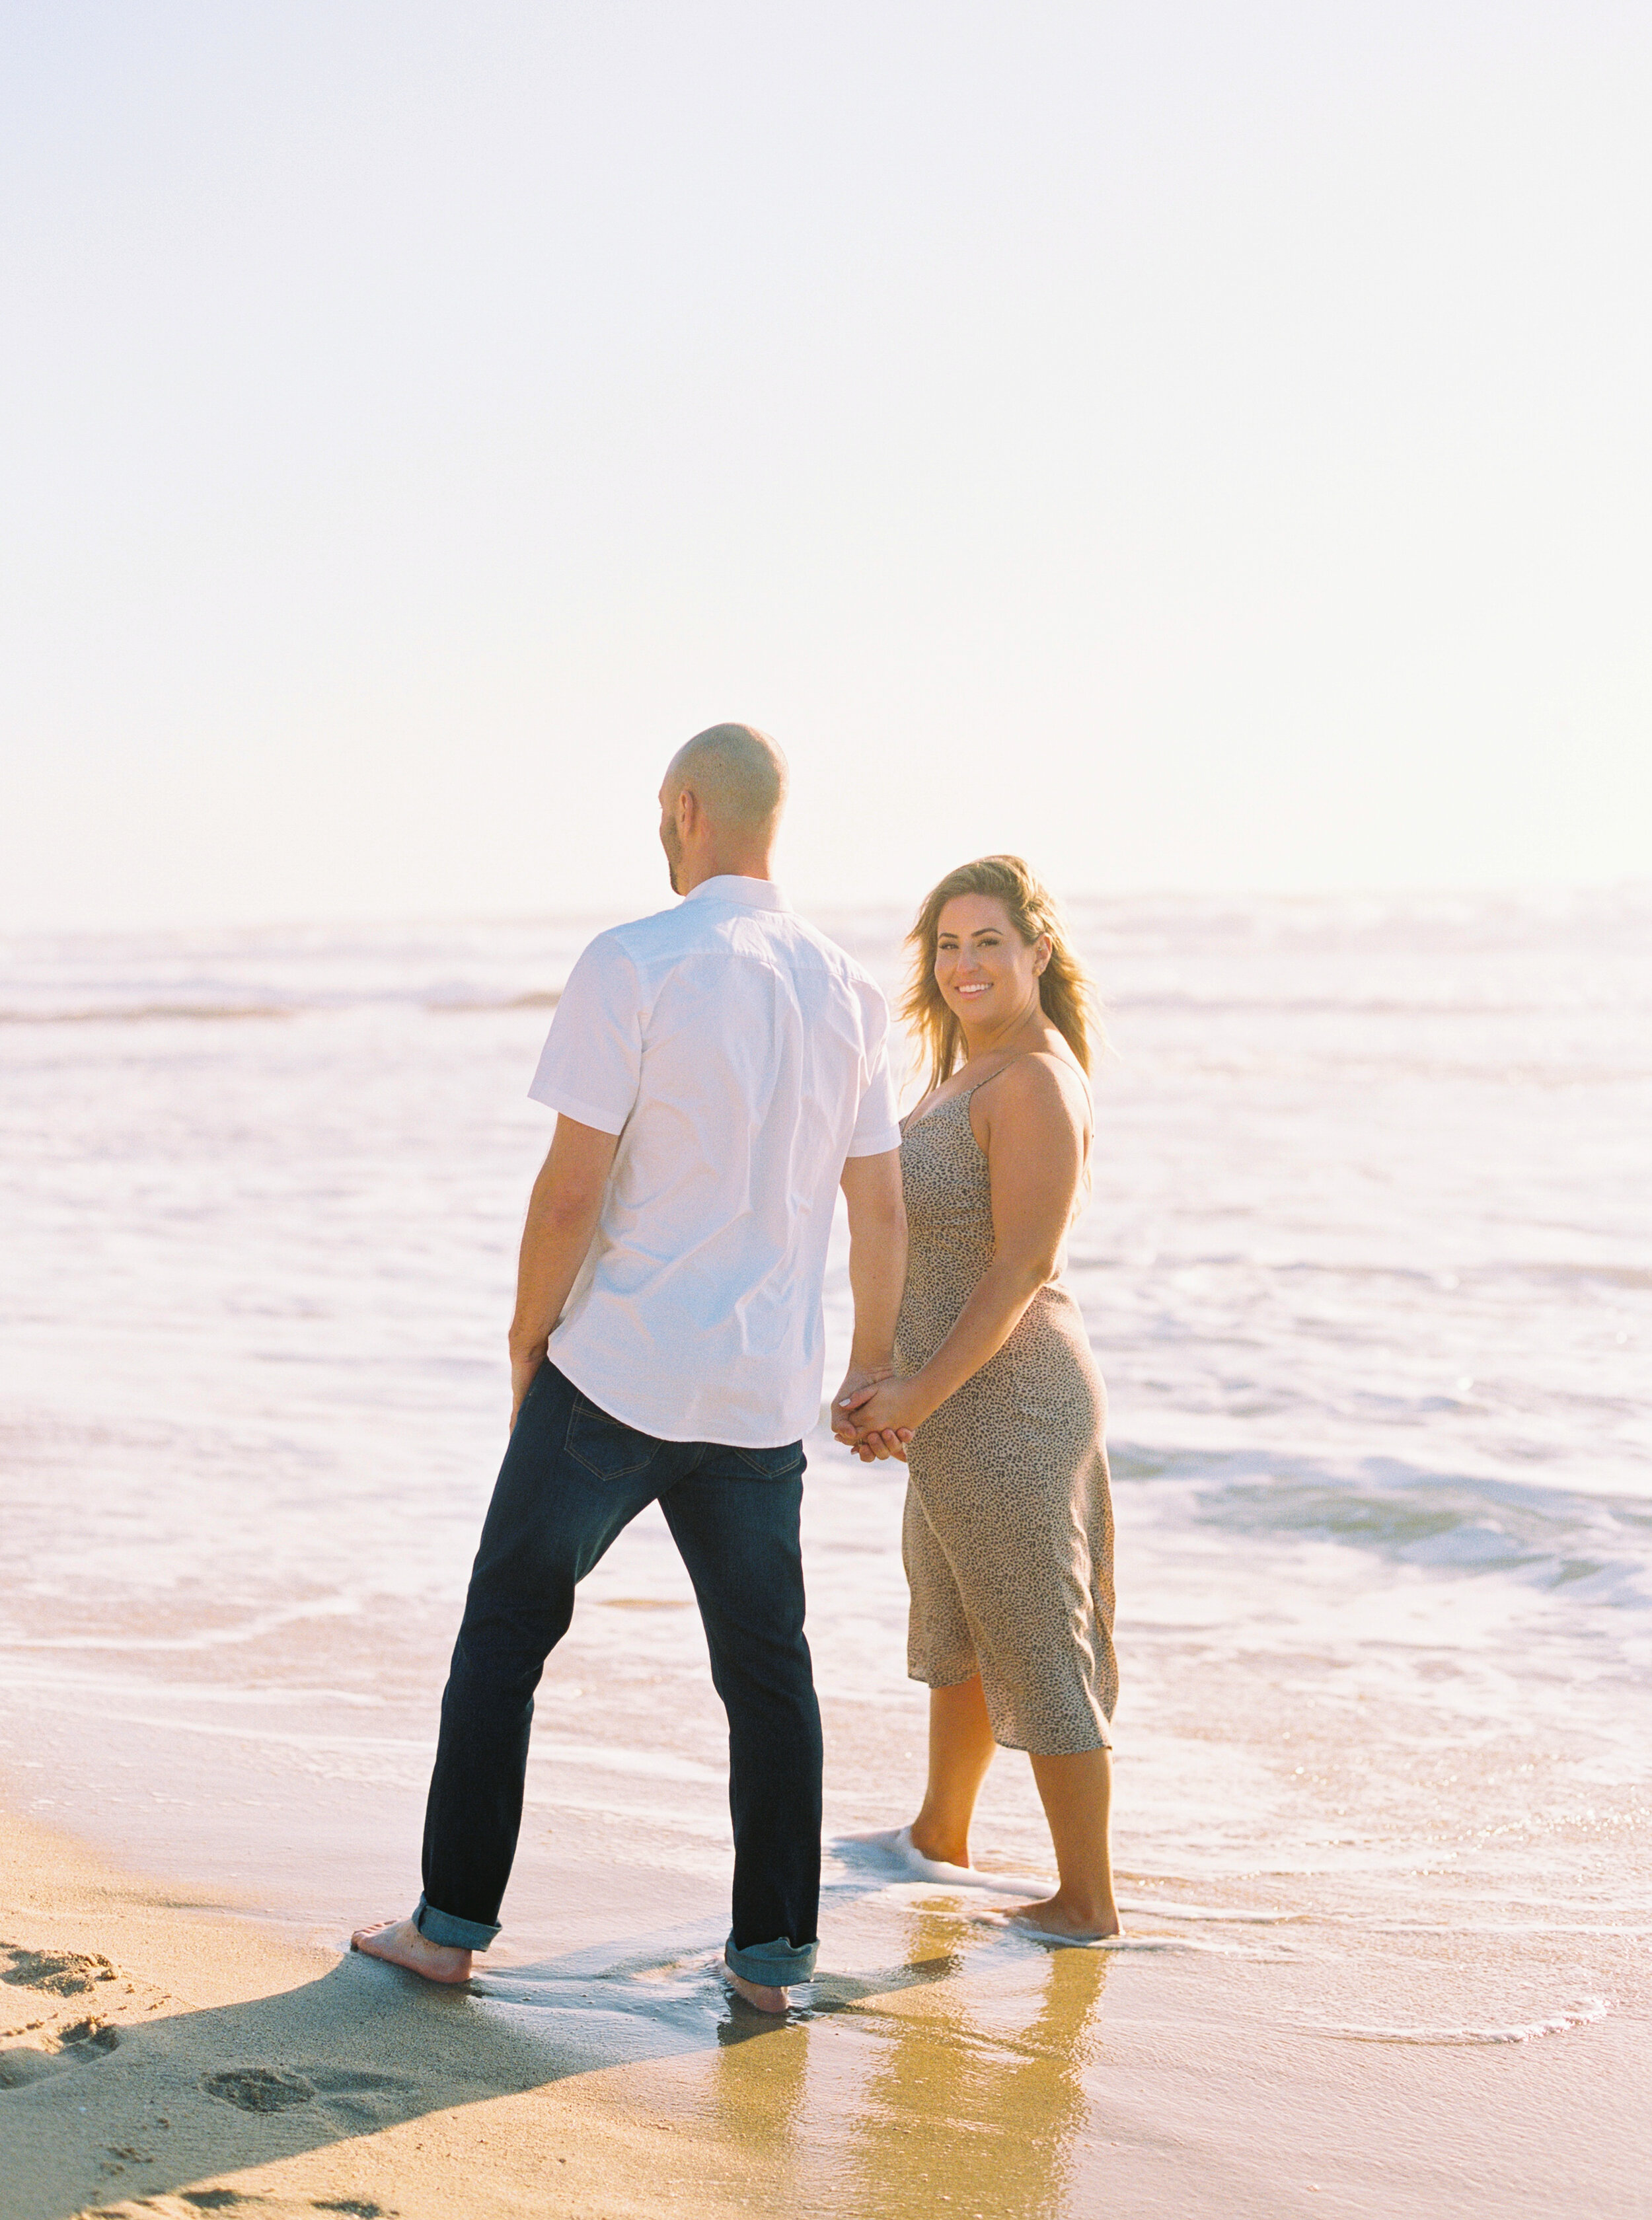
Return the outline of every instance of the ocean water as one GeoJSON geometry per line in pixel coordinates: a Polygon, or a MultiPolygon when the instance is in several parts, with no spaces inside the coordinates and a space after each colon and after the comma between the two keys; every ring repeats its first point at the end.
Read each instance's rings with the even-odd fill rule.
{"type": "MultiPolygon", "coordinates": [[[[1181,1968],[1242,1962],[1259,2011],[1331,2041],[1487,2047],[1561,2038],[1647,2005],[1652,1857],[1652,894],[1536,899],[1091,902],[1075,921],[1110,1008],[1092,1201],[1073,1238],[1069,1274],[1108,1385],[1119,1539],[1116,1846],[1135,1950],[1181,1968]]],[[[437,1695],[505,1424],[504,1341],[521,1210],[550,1122],[524,1095],[558,984],[594,921],[13,940],[0,951],[0,1493],[7,1539],[0,1603],[0,1780],[22,1807],[195,1884],[331,1933],[410,1903],[437,1695]]],[[[526,1968],[570,1948],[631,1965],[641,1936],[719,1940],[728,1857],[722,1728],[684,1575],[651,1514],[597,1568],[541,1693],[522,1852],[501,1961],[526,1968]]],[[[898,1469],[862,1469],[820,1433],[809,1444],[806,1543],[834,1839],[909,1818],[921,1780],[924,1695],[904,1679],[898,1469]]],[[[851,1845],[832,1856],[824,1931],[842,1974],[895,1952],[916,1893],[851,1845]]],[[[1023,1760],[1002,1754],[984,1798],[976,1855],[1001,1873],[1048,1872],[1048,1848],[1023,1760]]],[[[893,984],[902,920],[894,911],[822,920],[893,984]]],[[[847,1339],[841,1238],[827,1293],[838,1352],[847,1339]]],[[[976,1923],[982,1949],[1038,1953],[976,1923]]]]}

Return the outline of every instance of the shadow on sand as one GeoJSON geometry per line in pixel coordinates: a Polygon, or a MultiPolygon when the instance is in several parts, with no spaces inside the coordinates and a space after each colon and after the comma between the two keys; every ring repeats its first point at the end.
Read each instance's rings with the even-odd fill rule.
{"type": "MultiPolygon", "coordinates": [[[[959,2210],[1046,2213],[1064,2171],[1060,2157],[1087,2110],[1077,2077],[1107,1961],[1086,1953],[1027,1953],[1011,2026],[1000,2003],[978,2025],[959,1976],[982,1934],[955,1918],[913,1909],[906,1916],[907,1961],[863,1976],[822,1975],[785,2020],[758,2014],[726,1990],[707,1941],[678,1936],[621,1958],[598,1949],[483,1974],[465,1991],[440,1990],[375,1960],[352,1955],[301,1987],[229,2006],[98,2022],[56,2052],[0,2048],[0,2133],[20,2194],[0,2190],[3,2220],[65,2220],[89,2209],[271,2211],[278,2208],[214,2178],[375,2135],[413,2120],[628,2067],[708,2054],[708,2077],[619,2076],[614,2115],[683,2117],[776,2190],[801,2191],[792,2209],[932,2211],[956,2175],[959,2210]]],[[[277,2210],[390,2214],[393,2204],[317,2193],[277,2210]]],[[[582,2117],[564,2109],[545,2121],[547,2165],[567,2163],[552,2144],[578,2145],[582,2117]]]]}

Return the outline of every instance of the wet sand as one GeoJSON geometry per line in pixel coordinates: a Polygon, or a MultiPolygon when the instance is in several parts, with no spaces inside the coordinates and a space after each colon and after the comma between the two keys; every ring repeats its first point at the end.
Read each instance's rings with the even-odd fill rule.
{"type": "MultiPolygon", "coordinates": [[[[9,2220],[230,2212],[263,2220],[338,2211],[365,2216],[717,2214],[761,2211],[888,2216],[1201,2215],[1643,2213],[1652,2159],[1643,2013],[1482,2042],[1369,2040],[1313,2024],[1324,1986],[1311,1962],[1294,1965],[1276,1925],[1188,1921],[1138,1910],[1125,1950],[1045,1949],[982,1918],[990,1899],[851,1874],[828,1895],[824,1973],[785,2024],[769,2023],[726,1995],[703,1928],[486,1968],[470,1992],[446,1992],[189,1890],[125,1875],[65,1838],[9,1818],[0,1826],[0,2211],[9,2220]]],[[[1390,1949],[1381,1984],[1393,2003],[1404,1960],[1390,1949]]],[[[601,1878],[587,1877],[583,1911],[601,1905],[601,1878]]]]}

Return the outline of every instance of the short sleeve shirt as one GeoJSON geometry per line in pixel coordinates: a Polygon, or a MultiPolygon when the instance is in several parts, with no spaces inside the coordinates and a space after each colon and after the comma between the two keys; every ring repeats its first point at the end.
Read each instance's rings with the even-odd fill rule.
{"type": "Polygon", "coordinates": [[[770,1448],[799,1438],[817,1419],[824,1369],[822,1286],[835,1197],[845,1158],[895,1151],[901,1141],[888,1053],[888,1012],[877,986],[847,954],[794,914],[772,883],[726,875],[702,882],[676,908],[601,934],[580,956],[564,989],[529,1094],[552,1109],[620,1138],[591,1249],[550,1344],[552,1358],[579,1391],[612,1417],[659,1438],[770,1448]]]}

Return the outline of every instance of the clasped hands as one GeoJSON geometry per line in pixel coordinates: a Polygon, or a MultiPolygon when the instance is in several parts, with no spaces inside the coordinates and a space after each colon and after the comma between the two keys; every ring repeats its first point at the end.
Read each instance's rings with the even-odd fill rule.
{"type": "Polygon", "coordinates": [[[891,1458],[906,1462],[906,1447],[924,1415],[911,1382],[897,1378],[891,1369],[860,1369],[851,1367],[832,1405],[833,1437],[852,1450],[863,1463],[891,1458]]]}

